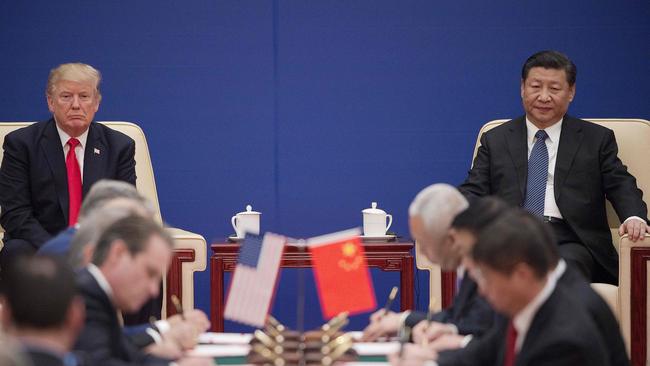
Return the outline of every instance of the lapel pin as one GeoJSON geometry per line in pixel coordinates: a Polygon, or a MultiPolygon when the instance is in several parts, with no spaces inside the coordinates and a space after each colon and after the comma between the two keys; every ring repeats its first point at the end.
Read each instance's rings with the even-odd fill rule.
{"type": "Polygon", "coordinates": [[[96,148],[94,148],[94,154],[100,155],[98,154],[100,154],[100,150],[96,148]]]}

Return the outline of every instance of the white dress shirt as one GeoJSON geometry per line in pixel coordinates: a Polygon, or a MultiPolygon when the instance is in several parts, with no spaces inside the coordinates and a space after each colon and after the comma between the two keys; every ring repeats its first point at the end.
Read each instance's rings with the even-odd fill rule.
{"type": "MultiPolygon", "coordinates": [[[[84,133],[75,138],[81,143],[75,147],[75,154],[79,165],[81,177],[83,183],[84,153],[85,149],[88,135],[88,128],[84,133]]],[[[64,153],[64,162],[67,157],[70,148],[67,142],[71,137],[65,132],[56,125],[57,130],[60,138],[64,153]]]]}
{"type": "MultiPolygon", "coordinates": [[[[543,130],[549,135],[545,140],[545,142],[548,152],[548,173],[545,192],[544,216],[549,216],[561,219],[563,218],[554,196],[554,178],[558,149],[560,142],[563,119],[543,130]]],[[[539,130],[526,116],[527,138],[527,147],[528,156],[529,158],[534,144],[538,139],[534,136],[539,130]]],[[[636,219],[646,222],[641,218],[636,216],[632,216],[625,219],[623,222],[624,223],[631,219],[636,219]]]]}

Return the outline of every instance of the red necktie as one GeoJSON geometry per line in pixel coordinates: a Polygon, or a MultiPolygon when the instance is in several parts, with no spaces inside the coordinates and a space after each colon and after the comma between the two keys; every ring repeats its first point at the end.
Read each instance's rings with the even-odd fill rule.
{"type": "Polygon", "coordinates": [[[77,222],[78,215],[82,199],[82,187],[80,167],[79,166],[75,151],[75,147],[81,143],[75,138],[70,138],[67,143],[71,147],[66,158],[66,166],[68,182],[69,204],[69,226],[74,226],[77,222]]]}
{"type": "Polygon", "coordinates": [[[506,342],[506,348],[504,360],[504,366],[515,366],[515,361],[516,353],[515,348],[517,336],[517,332],[511,320],[509,324],[507,333],[506,342]]]}

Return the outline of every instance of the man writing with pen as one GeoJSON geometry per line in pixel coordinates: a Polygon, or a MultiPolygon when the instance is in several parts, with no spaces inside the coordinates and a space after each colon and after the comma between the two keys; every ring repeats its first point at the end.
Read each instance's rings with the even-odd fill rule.
{"type": "Polygon", "coordinates": [[[382,336],[390,336],[405,328],[411,328],[414,342],[435,342],[441,335],[454,334],[459,337],[444,337],[445,342],[453,341],[459,343],[466,343],[474,336],[480,336],[493,325],[495,313],[486,301],[479,295],[477,285],[469,276],[465,276],[467,262],[463,260],[471,250],[475,240],[475,234],[481,227],[486,225],[506,207],[502,202],[488,199],[480,203],[482,207],[478,215],[454,225],[454,218],[469,206],[467,201],[454,187],[444,184],[434,184],[421,191],[414,199],[409,209],[411,234],[418,244],[417,249],[431,262],[440,265],[443,271],[457,271],[459,279],[456,297],[450,307],[438,313],[428,315],[421,312],[410,312],[396,313],[382,309],[371,315],[370,322],[363,335],[364,340],[369,341],[382,336]]]}

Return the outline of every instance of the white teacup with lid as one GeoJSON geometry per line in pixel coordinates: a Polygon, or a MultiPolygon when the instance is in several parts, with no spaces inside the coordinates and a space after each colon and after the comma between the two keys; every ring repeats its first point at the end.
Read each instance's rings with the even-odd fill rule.
{"type": "Polygon", "coordinates": [[[240,212],[231,218],[231,223],[235,231],[238,238],[244,238],[246,233],[250,233],[252,234],[259,235],[260,229],[260,212],[252,211],[252,207],[250,204],[246,206],[246,211],[240,212]]]}
{"type": "Polygon", "coordinates": [[[388,214],[384,211],[377,208],[377,202],[371,202],[371,208],[369,208],[362,210],[363,218],[363,226],[364,236],[369,237],[385,236],[392,223],[392,215],[388,214]]]}

